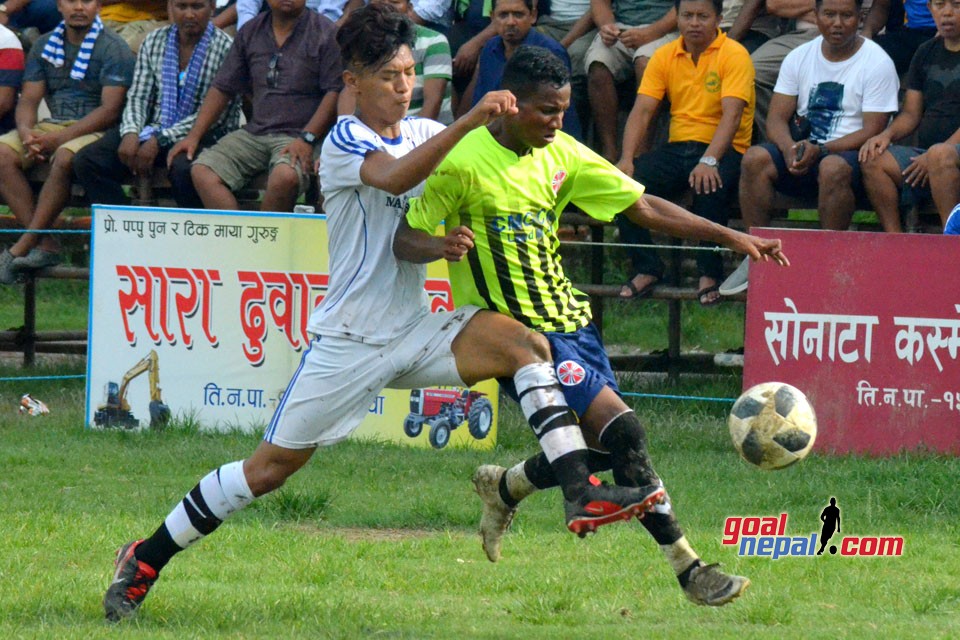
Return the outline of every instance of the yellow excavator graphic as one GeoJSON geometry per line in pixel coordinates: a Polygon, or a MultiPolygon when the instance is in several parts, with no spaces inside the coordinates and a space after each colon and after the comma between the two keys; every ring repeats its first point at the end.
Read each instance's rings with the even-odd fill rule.
{"type": "Polygon", "coordinates": [[[94,416],[94,422],[98,427],[131,429],[138,428],[140,424],[131,411],[126,396],[130,381],[147,371],[149,375],[150,401],[149,405],[150,421],[150,429],[160,429],[169,421],[171,414],[169,407],[162,402],[159,381],[159,373],[158,356],[155,350],[151,350],[148,355],[133,366],[123,377],[120,384],[110,381],[106,386],[106,403],[99,406],[94,416]]]}

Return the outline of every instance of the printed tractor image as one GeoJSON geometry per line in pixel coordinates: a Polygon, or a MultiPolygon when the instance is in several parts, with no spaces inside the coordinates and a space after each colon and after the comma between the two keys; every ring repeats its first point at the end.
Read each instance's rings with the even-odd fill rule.
{"type": "Polygon", "coordinates": [[[450,438],[450,432],[458,427],[466,420],[470,434],[478,440],[484,439],[491,430],[493,418],[493,409],[490,400],[486,398],[486,394],[466,389],[416,389],[411,391],[410,400],[410,412],[404,422],[404,433],[413,439],[419,436],[425,424],[430,428],[429,441],[434,448],[440,449],[447,445],[450,438]]]}
{"type": "Polygon", "coordinates": [[[94,425],[110,428],[134,429],[139,427],[139,421],[134,415],[126,398],[129,383],[135,378],[145,372],[149,373],[150,402],[149,407],[151,429],[161,429],[169,420],[171,413],[169,407],[162,402],[159,384],[159,373],[158,356],[155,350],[151,350],[148,355],[136,364],[124,375],[120,384],[111,381],[107,383],[105,404],[100,405],[94,415],[94,425]]]}

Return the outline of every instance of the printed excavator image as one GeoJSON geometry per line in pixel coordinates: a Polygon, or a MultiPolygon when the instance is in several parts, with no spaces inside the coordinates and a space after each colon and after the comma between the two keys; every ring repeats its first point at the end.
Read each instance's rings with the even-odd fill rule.
{"type": "Polygon", "coordinates": [[[169,407],[162,402],[159,381],[159,373],[158,356],[155,350],[151,350],[148,355],[133,366],[123,377],[119,385],[111,381],[106,386],[106,404],[100,405],[94,415],[94,425],[110,428],[134,429],[140,427],[140,422],[134,415],[126,398],[130,382],[144,372],[148,373],[150,395],[149,412],[151,429],[160,429],[169,421],[171,414],[169,407]]]}

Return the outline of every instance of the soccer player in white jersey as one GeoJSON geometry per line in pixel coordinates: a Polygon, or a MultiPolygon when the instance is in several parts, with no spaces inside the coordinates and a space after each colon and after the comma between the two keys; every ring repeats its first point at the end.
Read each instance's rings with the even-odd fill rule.
{"type": "MultiPolygon", "coordinates": [[[[115,576],[103,599],[107,619],[116,620],[133,615],[165,565],[176,554],[214,531],[227,517],[279,486],[306,463],[318,446],[334,445],[354,431],[383,387],[414,388],[438,384],[464,386],[493,377],[513,378],[525,413],[564,491],[567,527],[577,533],[641,514],[664,496],[660,486],[624,487],[591,484],[587,461],[588,451],[575,416],[566,404],[551,363],[547,340],[505,315],[468,306],[449,314],[429,314],[424,290],[425,266],[396,260],[391,247],[396,226],[406,210],[406,200],[465,134],[497,117],[517,110],[510,92],[493,92],[447,129],[427,119],[404,118],[412,94],[414,61],[410,48],[416,35],[411,21],[387,6],[371,5],[353,12],[337,34],[346,71],[343,80],[356,91],[357,112],[338,121],[322,146],[321,176],[329,225],[330,284],[328,294],[311,316],[308,328],[316,336],[293,377],[259,446],[249,458],[223,465],[200,480],[149,538],[126,543],[117,553],[115,576]]],[[[470,230],[460,227],[448,231],[436,257],[458,262],[473,245],[470,230]]]]}

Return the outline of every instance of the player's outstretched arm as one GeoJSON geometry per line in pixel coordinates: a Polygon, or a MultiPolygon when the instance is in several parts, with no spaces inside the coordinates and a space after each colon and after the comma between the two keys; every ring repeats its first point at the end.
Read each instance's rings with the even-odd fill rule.
{"type": "Polygon", "coordinates": [[[781,249],[780,239],[766,239],[740,232],[702,218],[667,200],[652,195],[644,195],[623,213],[635,224],[680,238],[711,241],[748,256],[755,260],[768,260],[772,259],[782,266],[789,266],[789,261],[781,249]]]}
{"type": "Polygon", "coordinates": [[[503,90],[487,93],[471,110],[448,127],[423,144],[400,158],[395,158],[384,152],[369,153],[360,168],[360,177],[364,184],[397,195],[403,194],[424,181],[456,144],[469,132],[501,116],[517,112],[516,99],[511,92],[503,90]]]}
{"type": "Polygon", "coordinates": [[[395,256],[399,259],[415,263],[427,263],[442,259],[452,262],[459,262],[474,245],[474,234],[468,227],[459,226],[452,229],[444,236],[434,236],[423,231],[411,228],[405,218],[400,223],[394,236],[393,249],[395,256]]]}

